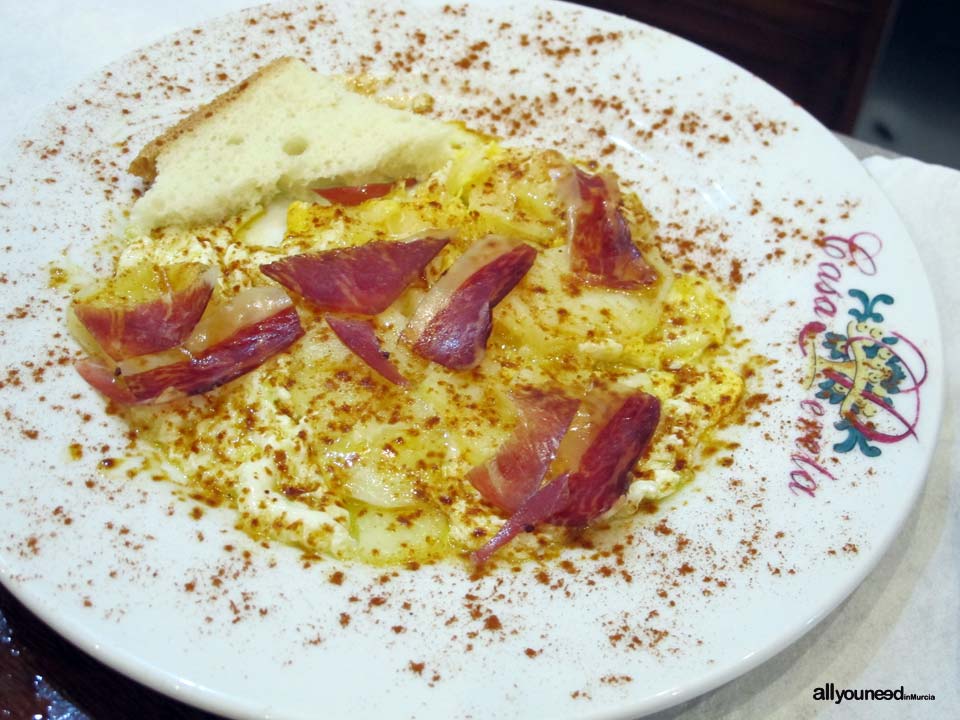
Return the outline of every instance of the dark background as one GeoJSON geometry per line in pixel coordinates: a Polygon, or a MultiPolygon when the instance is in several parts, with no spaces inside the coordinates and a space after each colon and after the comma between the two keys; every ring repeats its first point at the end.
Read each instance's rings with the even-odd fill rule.
{"type": "Polygon", "coordinates": [[[960,2],[953,0],[724,0],[578,0],[582,3],[655,25],[708,48],[741,65],[791,97],[831,129],[921,160],[960,168],[960,2]]]}

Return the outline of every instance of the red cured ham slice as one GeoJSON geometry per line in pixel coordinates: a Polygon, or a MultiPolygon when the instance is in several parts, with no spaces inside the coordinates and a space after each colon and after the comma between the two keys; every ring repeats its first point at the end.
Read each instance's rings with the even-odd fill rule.
{"type": "Polygon", "coordinates": [[[569,498],[565,506],[548,519],[549,523],[573,526],[585,526],[611,508],[629,487],[631,470],[651,440],[659,422],[660,402],[656,397],[642,392],[621,396],[597,391],[587,397],[557,451],[557,459],[552,470],[569,473],[568,484],[569,498]]]}
{"type": "Polygon", "coordinates": [[[579,400],[569,398],[560,393],[529,389],[514,394],[513,398],[519,414],[519,421],[511,437],[494,457],[482,465],[474,467],[466,477],[488,503],[508,512],[513,512],[538,489],[580,404],[579,400]]]}
{"type": "Polygon", "coordinates": [[[359,319],[325,315],[325,320],[340,340],[356,355],[375,371],[390,382],[400,386],[405,386],[409,384],[407,380],[388,359],[389,355],[382,351],[373,326],[369,321],[359,319]]]}
{"type": "Polygon", "coordinates": [[[375,315],[386,309],[423,270],[426,266],[448,242],[448,237],[430,236],[407,241],[375,241],[359,246],[292,256],[261,266],[261,270],[269,277],[304,297],[321,310],[362,315],[375,315]]]}
{"type": "Polygon", "coordinates": [[[568,480],[567,475],[562,475],[529,496],[525,501],[500,529],[494,537],[478,550],[471,554],[472,560],[478,565],[485,563],[497,550],[522,532],[532,532],[536,526],[549,518],[566,505],[569,499],[568,480]]]}
{"type": "Polygon", "coordinates": [[[134,358],[122,362],[112,369],[94,360],[81,361],[77,366],[78,372],[95,388],[114,401],[124,404],[162,403],[209,391],[254,369],[270,357],[286,348],[303,334],[298,315],[286,294],[276,288],[255,288],[239,294],[233,301],[215,308],[202,319],[186,342],[180,348],[134,358]]]}
{"type": "Polygon", "coordinates": [[[473,368],[482,359],[492,327],[492,310],[524,276],[536,260],[536,249],[521,242],[498,236],[488,236],[472,245],[431,288],[420,304],[402,336],[419,355],[451,369],[459,370],[473,368]]]}
{"type": "Polygon", "coordinates": [[[201,317],[213,292],[218,273],[216,269],[197,263],[182,263],[168,266],[144,265],[129,269],[75,300],[72,305],[73,312],[106,355],[115,360],[162,351],[180,344],[190,333],[201,317]]]}
{"type": "Polygon", "coordinates": [[[618,206],[620,194],[615,180],[601,175],[591,175],[573,167],[573,172],[560,181],[561,194],[569,202],[568,227],[572,271],[589,284],[618,289],[636,289],[652,284],[657,280],[658,274],[646,261],[633,241],[629,228],[618,206]]]}
{"type": "Polygon", "coordinates": [[[583,527],[611,508],[629,487],[629,473],[649,443],[659,422],[660,402],[653,396],[640,392],[625,396],[597,390],[585,398],[556,450],[556,458],[550,468],[554,478],[526,498],[493,538],[472,556],[476,563],[482,564],[497,550],[521,532],[530,531],[539,523],[583,527]]]}
{"type": "Polygon", "coordinates": [[[85,381],[102,394],[111,400],[123,405],[133,405],[141,402],[119,379],[115,372],[104,364],[96,360],[87,358],[77,362],[74,367],[85,381]]]}
{"type": "MultiPolygon", "coordinates": [[[[396,187],[396,183],[372,183],[355,186],[343,186],[313,189],[315,193],[332,203],[345,206],[354,206],[370,200],[382,197],[388,194],[396,187]]],[[[416,184],[416,179],[409,178],[404,181],[404,186],[408,188],[416,184]]]]}

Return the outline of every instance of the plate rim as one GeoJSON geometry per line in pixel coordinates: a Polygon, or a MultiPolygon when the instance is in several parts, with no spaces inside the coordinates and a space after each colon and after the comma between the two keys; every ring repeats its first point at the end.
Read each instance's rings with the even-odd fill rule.
{"type": "MultiPolygon", "coordinates": [[[[896,521],[857,563],[855,572],[845,575],[844,589],[810,613],[806,621],[764,648],[737,662],[709,672],[698,681],[678,689],[661,692],[662,702],[596,711],[583,718],[635,717],[637,712],[645,714],[659,711],[708,692],[748,672],[789,647],[845,602],[890,550],[926,485],[926,479],[940,442],[946,387],[940,383],[940,393],[926,395],[927,407],[925,417],[931,419],[936,438],[925,455],[908,502],[902,504],[896,521]]],[[[93,658],[129,677],[176,700],[213,712],[226,712],[242,717],[252,716],[249,703],[236,700],[217,691],[191,684],[183,685],[174,673],[154,666],[109,644],[103,646],[86,627],[72,625],[56,611],[56,606],[38,594],[31,594],[29,584],[17,582],[11,573],[4,556],[0,554],[0,582],[26,607],[59,634],[93,658]]],[[[106,68],[123,63],[133,55],[166,42],[172,37],[198,27],[247,13],[258,8],[234,12],[177,30],[118,58],[72,87],[71,93],[91,82],[106,68]]],[[[652,26],[612,13],[560,0],[537,0],[542,5],[559,4],[588,14],[599,13],[615,18],[617,22],[639,24],[710,55],[729,66],[734,64],[702,47],[652,26]]],[[[925,290],[934,313],[936,353],[930,347],[931,365],[943,368],[943,323],[924,268],[925,290]]],[[[910,249],[922,263],[914,241],[892,203],[858,160],[866,177],[893,209],[900,227],[897,232],[909,241],[910,249]]],[[[62,102],[61,98],[39,111],[45,116],[62,102]]],[[[847,148],[821,125],[835,143],[852,156],[847,148]]],[[[764,82],[752,74],[754,80],[764,82]]],[[[737,66],[740,72],[749,72],[737,66]]]]}

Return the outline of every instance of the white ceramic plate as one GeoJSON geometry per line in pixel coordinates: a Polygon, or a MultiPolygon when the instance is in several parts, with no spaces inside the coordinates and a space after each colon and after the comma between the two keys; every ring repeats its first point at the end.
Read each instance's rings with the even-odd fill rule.
{"type": "Polygon", "coordinates": [[[521,11],[502,2],[452,8],[424,0],[391,11],[374,2],[331,2],[319,10],[290,4],[246,12],[176,35],[118,62],[56,105],[0,175],[1,290],[5,317],[0,338],[0,405],[6,417],[0,452],[0,579],[30,608],[80,646],[117,669],[189,703],[236,717],[590,717],[633,717],[672,705],[721,684],[763,661],[810,629],[856,587],[892,542],[922,485],[939,423],[943,366],[934,305],[916,254],[897,216],[856,160],[812,118],[752,76],[688,43],[617,17],[562,4],[532,3],[521,11]],[[101,459],[122,456],[122,428],[68,366],[75,349],[63,330],[64,295],[49,286],[49,263],[82,262],[103,273],[89,252],[134,184],[122,170],[142,143],[189,109],[276,56],[298,54],[324,71],[394,75],[390,94],[431,92],[438,113],[522,141],[608,161],[654,211],[668,247],[689,239],[692,260],[716,277],[743,276],[731,308],[756,350],[775,360],[755,386],[751,420],[733,434],[740,447],[637,526],[616,555],[570,550],[569,565],[528,566],[475,580],[454,564],[396,573],[327,561],[305,567],[296,550],[260,546],[234,530],[229,513],[208,510],[197,520],[166,484],[101,467],[101,459]]]}

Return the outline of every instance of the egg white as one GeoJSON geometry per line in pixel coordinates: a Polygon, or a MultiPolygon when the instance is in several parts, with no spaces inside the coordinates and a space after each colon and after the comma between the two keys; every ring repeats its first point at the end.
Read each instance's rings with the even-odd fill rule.
{"type": "MultiPolygon", "coordinates": [[[[470,242],[491,232],[510,233],[539,249],[533,269],[494,311],[494,329],[483,364],[471,372],[454,372],[416,357],[399,339],[426,286],[417,282],[376,319],[378,334],[391,359],[412,384],[404,390],[385,381],[345,347],[306,302],[295,298],[306,333],[295,345],[252,372],[203,396],[161,407],[131,408],[124,413],[139,435],[139,450],[157,467],[175,468],[176,479],[209,499],[236,507],[239,526],[258,537],[291,543],[310,552],[388,563],[429,560],[474,549],[504,521],[464,479],[469,469],[493,456],[517,423],[509,391],[526,385],[561,388],[576,396],[597,386],[644,390],[662,399],[662,419],[651,447],[636,468],[629,491],[610,516],[631,516],[647,501],[666,497],[693,478],[699,446],[737,405],[744,383],[729,354],[729,315],[722,297],[704,278],[674,274],[653,248],[653,221],[633,195],[623,199],[636,239],[663,279],[648,291],[623,292],[585,286],[570,274],[564,213],[551,190],[550,172],[559,161],[555,153],[509,150],[490,143],[472,149],[434,177],[351,209],[284,198],[258,213],[200,231],[170,230],[130,239],[118,260],[119,269],[142,263],[203,262],[221,268],[218,295],[228,297],[243,288],[273,282],[258,272],[259,265],[295,253],[404,237],[433,228],[456,229],[457,235],[426,272],[434,280],[470,242]]],[[[538,547],[529,535],[513,545],[521,555],[538,547]]]]}

